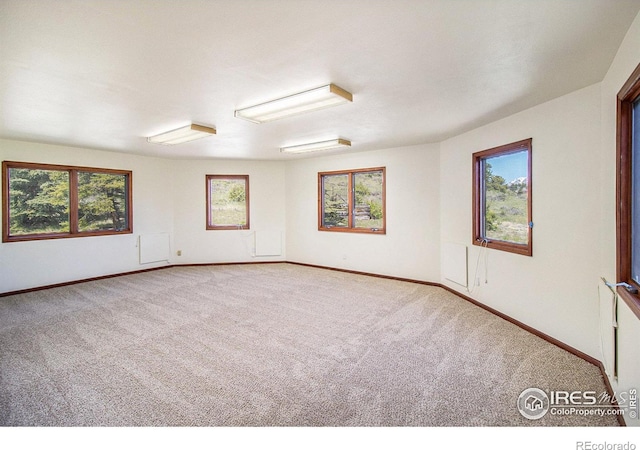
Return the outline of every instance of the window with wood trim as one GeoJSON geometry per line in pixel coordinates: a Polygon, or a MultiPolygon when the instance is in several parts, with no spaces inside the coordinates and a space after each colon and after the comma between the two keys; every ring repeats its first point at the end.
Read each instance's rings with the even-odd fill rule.
{"type": "Polygon", "coordinates": [[[207,230],[241,230],[250,228],[249,187],[249,175],[206,175],[206,184],[207,230]]]}
{"type": "Polygon", "coordinates": [[[2,165],[3,231],[3,242],[35,240],[132,233],[132,171],[18,162],[4,161],[2,165]]]}
{"type": "Polygon", "coordinates": [[[533,225],[532,212],[531,169],[532,138],[479,152],[473,154],[473,244],[529,256],[532,256],[532,231],[533,225]]]}
{"type": "Polygon", "coordinates": [[[617,265],[617,279],[619,283],[626,283],[627,286],[618,287],[619,294],[640,319],[640,297],[637,293],[640,289],[640,64],[635,70],[619,92],[617,98],[618,105],[617,112],[617,265]]]}
{"type": "Polygon", "coordinates": [[[322,231],[352,232],[382,234],[386,234],[386,205],[385,182],[385,167],[318,173],[318,229],[322,231]]]}

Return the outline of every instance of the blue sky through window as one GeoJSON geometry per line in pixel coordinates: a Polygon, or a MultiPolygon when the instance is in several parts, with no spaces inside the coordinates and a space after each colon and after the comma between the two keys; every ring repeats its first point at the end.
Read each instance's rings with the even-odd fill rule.
{"type": "Polygon", "coordinates": [[[527,151],[520,151],[520,152],[488,158],[486,160],[492,167],[492,172],[494,175],[498,175],[504,178],[507,183],[521,177],[527,177],[528,168],[527,165],[527,151]]]}

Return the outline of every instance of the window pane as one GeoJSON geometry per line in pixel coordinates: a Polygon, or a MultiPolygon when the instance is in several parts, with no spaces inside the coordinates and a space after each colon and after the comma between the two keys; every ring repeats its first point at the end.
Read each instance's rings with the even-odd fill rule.
{"type": "Polygon", "coordinates": [[[210,180],[210,216],[211,226],[234,226],[243,227],[247,225],[246,182],[244,178],[240,179],[224,178],[214,178],[210,180]]]}
{"type": "Polygon", "coordinates": [[[632,244],[631,267],[631,276],[634,281],[640,283],[640,98],[633,103],[632,118],[632,203],[631,207],[632,211],[632,216],[631,220],[632,226],[631,240],[632,244]]]}
{"type": "Polygon", "coordinates": [[[379,229],[383,228],[383,176],[382,171],[376,171],[372,172],[358,172],[354,174],[355,197],[354,208],[354,227],[359,228],[370,228],[379,229]]]}
{"type": "Polygon", "coordinates": [[[528,244],[528,151],[520,151],[513,153],[485,158],[483,162],[484,178],[483,200],[484,208],[484,236],[489,239],[524,244],[528,244]]]}
{"type": "Polygon", "coordinates": [[[114,231],[120,231],[128,228],[127,219],[128,215],[127,210],[127,176],[123,174],[118,174],[94,172],[78,172],[78,228],[80,232],[109,230],[114,231]]]}
{"type": "Polygon", "coordinates": [[[349,212],[348,199],[349,195],[348,190],[348,174],[341,174],[337,175],[326,175],[322,177],[323,187],[323,213],[322,222],[324,227],[348,227],[348,220],[349,212]]]}
{"type": "Polygon", "coordinates": [[[48,170],[39,170],[19,168],[9,168],[9,215],[10,219],[9,234],[13,236],[35,234],[58,233],[69,233],[69,175],[68,171],[48,170]]]}

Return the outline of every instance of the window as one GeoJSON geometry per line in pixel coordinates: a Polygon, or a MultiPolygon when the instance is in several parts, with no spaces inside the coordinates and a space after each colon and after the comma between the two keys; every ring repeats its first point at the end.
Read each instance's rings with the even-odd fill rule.
{"type": "Polygon", "coordinates": [[[5,161],[3,165],[3,242],[132,233],[132,173],[128,171],[67,166],[37,164],[5,161]]]}
{"type": "Polygon", "coordinates": [[[207,230],[222,230],[249,229],[250,224],[249,219],[249,175],[206,175],[207,221],[207,230]]]}
{"type": "Polygon", "coordinates": [[[318,229],[322,231],[335,231],[385,234],[386,230],[385,193],[385,167],[355,170],[318,173],[318,181],[319,209],[318,213],[319,221],[318,229]]]}
{"type": "Polygon", "coordinates": [[[617,273],[618,282],[624,282],[628,284],[628,288],[621,287],[617,290],[636,315],[640,318],[640,298],[636,292],[640,287],[640,64],[618,94],[617,139],[617,273]]]}
{"type": "Polygon", "coordinates": [[[517,142],[475,153],[473,155],[473,244],[491,248],[531,256],[532,252],[532,230],[531,181],[531,139],[517,142]]]}

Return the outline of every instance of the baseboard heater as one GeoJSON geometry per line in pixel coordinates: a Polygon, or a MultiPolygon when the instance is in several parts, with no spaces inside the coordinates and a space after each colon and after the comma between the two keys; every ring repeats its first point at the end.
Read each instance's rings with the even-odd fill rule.
{"type": "Polygon", "coordinates": [[[255,256],[281,256],[282,252],[282,232],[278,231],[255,231],[255,256]]]}
{"type": "Polygon", "coordinates": [[[169,233],[155,233],[153,234],[145,234],[139,236],[139,260],[140,264],[147,264],[156,262],[169,261],[170,255],[170,237],[169,233]]]}
{"type": "Polygon", "coordinates": [[[452,243],[448,242],[443,244],[441,264],[442,262],[442,274],[444,278],[464,287],[468,287],[468,259],[467,246],[462,244],[452,243]]]}

